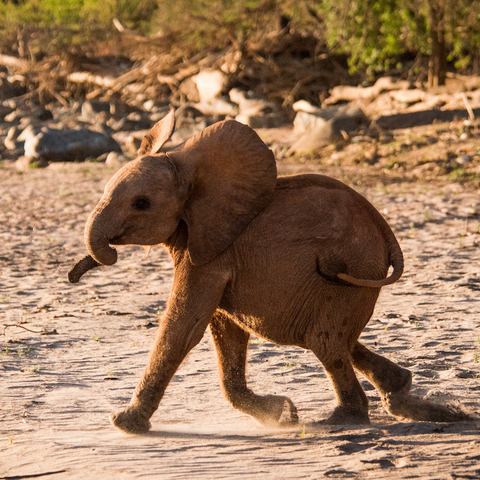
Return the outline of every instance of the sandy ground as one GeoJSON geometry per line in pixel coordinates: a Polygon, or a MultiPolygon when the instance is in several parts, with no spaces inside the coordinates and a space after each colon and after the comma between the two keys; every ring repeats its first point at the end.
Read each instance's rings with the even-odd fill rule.
{"type": "MultiPolygon", "coordinates": [[[[321,365],[311,353],[295,347],[281,347],[253,338],[249,355],[249,383],[256,392],[287,394],[296,403],[300,414],[300,426],[287,430],[268,430],[232,408],[221,394],[212,342],[208,333],[180,367],[152,421],[152,433],[146,436],[129,436],[118,431],[109,423],[108,414],[127,404],[145,365],[155,332],[155,324],[167,301],[172,279],[172,264],[166,252],[158,246],[146,259],[140,246],[124,248],[116,265],[88,273],[77,286],[68,284],[65,275],[74,262],[84,255],[83,226],[113,169],[94,164],[73,165],[57,164],[44,169],[20,173],[5,165],[0,168],[0,313],[0,416],[0,478],[63,472],[41,478],[74,479],[97,478],[206,478],[291,479],[318,478],[379,478],[464,479],[480,478],[480,421],[459,424],[407,423],[385,414],[376,391],[362,378],[370,403],[372,426],[361,428],[312,427],[312,422],[328,415],[334,404],[333,390],[321,365]]],[[[468,411],[480,415],[480,198],[477,191],[455,184],[399,184],[386,187],[359,188],[389,220],[400,241],[406,257],[406,271],[399,283],[384,289],[372,319],[362,335],[363,343],[414,372],[414,394],[460,403],[468,411]]]]}

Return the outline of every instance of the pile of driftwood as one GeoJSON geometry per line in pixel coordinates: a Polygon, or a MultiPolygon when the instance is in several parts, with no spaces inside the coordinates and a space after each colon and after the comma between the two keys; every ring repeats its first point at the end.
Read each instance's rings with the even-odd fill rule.
{"type": "Polygon", "coordinates": [[[294,32],[279,31],[259,41],[232,46],[225,51],[215,52],[207,49],[186,59],[184,53],[174,46],[172,38],[165,36],[148,38],[120,30],[118,38],[109,51],[103,46],[98,55],[89,55],[66,52],[37,60],[0,54],[0,100],[12,99],[16,101],[31,100],[35,103],[48,103],[55,100],[68,107],[74,100],[88,99],[105,100],[117,99],[133,106],[139,106],[148,100],[157,102],[180,104],[185,99],[195,101],[188,80],[204,68],[218,69],[227,75],[228,80],[225,86],[225,92],[234,87],[248,90],[288,107],[301,98],[317,105],[325,97],[329,89],[338,84],[351,82],[343,59],[326,54],[321,42],[312,36],[306,37],[294,32]]]}

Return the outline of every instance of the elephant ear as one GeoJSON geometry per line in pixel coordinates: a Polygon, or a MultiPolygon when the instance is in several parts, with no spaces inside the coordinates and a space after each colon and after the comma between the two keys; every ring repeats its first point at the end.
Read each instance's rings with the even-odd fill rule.
{"type": "Polygon", "coordinates": [[[275,189],[277,174],[274,156],[252,128],[232,120],[228,120],[212,125],[193,137],[187,142],[182,150],[167,154],[181,163],[189,165],[193,170],[190,196],[185,205],[184,218],[188,227],[188,249],[192,263],[196,265],[206,264],[228,247],[238,236],[252,219],[263,209],[270,200],[275,189]]]}
{"type": "Polygon", "coordinates": [[[152,129],[147,133],[143,139],[138,153],[140,156],[145,155],[152,155],[158,153],[161,148],[169,139],[173,133],[175,126],[175,110],[172,108],[168,114],[163,119],[156,123],[152,129]]]}

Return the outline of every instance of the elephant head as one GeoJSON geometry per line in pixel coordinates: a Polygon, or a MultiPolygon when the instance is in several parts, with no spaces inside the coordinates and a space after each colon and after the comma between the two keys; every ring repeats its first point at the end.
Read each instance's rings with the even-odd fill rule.
{"type": "Polygon", "coordinates": [[[176,232],[181,220],[187,225],[188,233],[187,250],[193,265],[202,265],[209,262],[229,246],[262,208],[269,202],[276,185],[276,166],[273,154],[251,128],[232,120],[228,120],[214,124],[193,137],[180,147],[168,153],[158,153],[161,148],[173,133],[175,121],[173,109],[166,117],[156,124],[145,137],[139,151],[140,156],[120,169],[107,184],[102,197],[88,219],[85,230],[85,239],[88,250],[95,262],[86,262],[92,266],[114,264],[118,258],[114,245],[134,244],[147,246],[165,243],[176,232]]]}

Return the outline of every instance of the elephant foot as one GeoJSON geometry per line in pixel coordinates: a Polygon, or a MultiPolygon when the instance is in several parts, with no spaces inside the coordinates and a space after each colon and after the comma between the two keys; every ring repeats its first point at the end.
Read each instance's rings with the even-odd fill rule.
{"type": "Polygon", "coordinates": [[[406,394],[387,394],[382,397],[382,402],[387,411],[394,416],[416,421],[439,422],[455,422],[473,420],[470,416],[457,407],[437,404],[424,400],[418,397],[406,394]]]}
{"type": "Polygon", "coordinates": [[[390,390],[386,390],[392,395],[408,395],[411,389],[413,376],[411,372],[407,369],[402,368],[398,366],[398,370],[395,373],[395,379],[396,377],[395,385],[392,385],[390,390]]]}
{"type": "Polygon", "coordinates": [[[265,407],[261,413],[254,415],[263,425],[277,427],[286,427],[298,424],[299,419],[297,409],[293,403],[288,397],[269,395],[267,396],[261,397],[262,403],[265,402],[265,407]]]}
{"type": "Polygon", "coordinates": [[[127,433],[136,434],[140,434],[148,432],[151,426],[149,419],[142,415],[138,408],[130,406],[124,410],[110,414],[110,422],[117,428],[127,433]]]}
{"type": "Polygon", "coordinates": [[[369,425],[370,423],[368,411],[358,411],[360,410],[353,411],[345,407],[337,406],[329,417],[318,423],[324,425],[369,425]]]}

